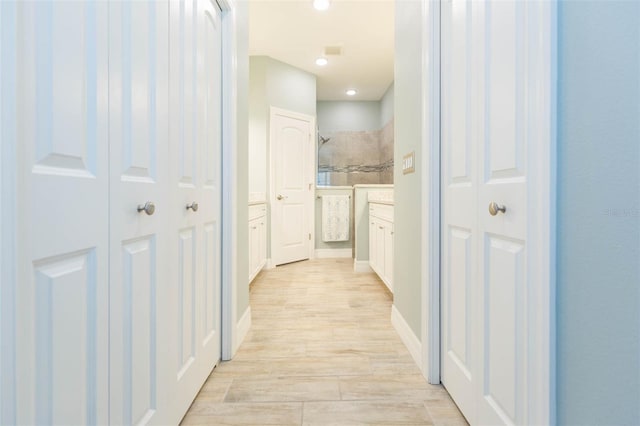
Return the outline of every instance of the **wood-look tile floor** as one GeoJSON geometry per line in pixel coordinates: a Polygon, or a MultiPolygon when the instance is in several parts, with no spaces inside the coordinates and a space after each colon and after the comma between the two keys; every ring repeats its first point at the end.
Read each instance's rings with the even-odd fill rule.
{"type": "Polygon", "coordinates": [[[428,384],[390,323],[392,296],[374,273],[354,273],[352,259],[320,259],[286,265],[260,273],[251,286],[250,299],[252,314],[252,327],[234,359],[218,366],[210,376],[182,421],[183,425],[338,425],[364,424],[411,425],[467,425],[465,420],[443,387],[428,384]]]}

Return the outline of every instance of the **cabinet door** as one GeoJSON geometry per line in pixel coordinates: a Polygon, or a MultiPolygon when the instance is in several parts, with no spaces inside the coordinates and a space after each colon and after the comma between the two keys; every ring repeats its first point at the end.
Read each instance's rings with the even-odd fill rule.
{"type": "MultiPolygon", "coordinates": [[[[2,362],[2,386],[15,386],[15,392],[2,393],[3,424],[104,424],[108,422],[108,285],[109,162],[108,141],[108,45],[107,10],[105,2],[26,2],[2,2],[0,52],[3,117],[13,119],[2,123],[2,155],[16,155],[4,163],[16,161],[17,183],[17,206],[3,206],[3,213],[15,212],[16,238],[15,254],[16,270],[15,281],[1,284],[13,286],[15,292],[2,301],[3,313],[2,333],[14,337],[16,343],[2,354],[13,353],[2,362]],[[9,330],[12,311],[15,316],[13,329],[9,330]],[[14,75],[16,84],[8,85],[14,75]],[[15,125],[16,133],[9,131],[15,125]]],[[[10,189],[13,182],[7,181],[1,190],[10,189]]]]}
{"type": "Polygon", "coordinates": [[[259,258],[260,259],[259,264],[261,269],[266,263],[267,257],[267,237],[266,220],[266,216],[260,217],[260,228],[259,226],[260,233],[260,244],[259,249],[260,253],[259,258]]]}
{"type": "Polygon", "coordinates": [[[384,259],[385,265],[384,269],[385,273],[385,281],[390,291],[393,291],[393,275],[394,253],[394,248],[393,223],[387,222],[385,225],[385,255],[384,259]]]}
{"type": "Polygon", "coordinates": [[[378,258],[378,252],[379,248],[377,244],[376,234],[377,226],[377,222],[375,217],[370,216],[369,219],[369,263],[372,269],[377,272],[378,270],[377,264],[378,258]]]}
{"type": "Polygon", "coordinates": [[[252,280],[258,272],[258,268],[260,263],[261,246],[261,239],[260,218],[249,221],[249,279],[252,280]]]}
{"type": "Polygon", "coordinates": [[[386,264],[385,259],[386,254],[385,239],[385,221],[380,219],[376,219],[375,224],[376,256],[376,271],[380,277],[384,280],[385,275],[385,268],[386,264]]]}

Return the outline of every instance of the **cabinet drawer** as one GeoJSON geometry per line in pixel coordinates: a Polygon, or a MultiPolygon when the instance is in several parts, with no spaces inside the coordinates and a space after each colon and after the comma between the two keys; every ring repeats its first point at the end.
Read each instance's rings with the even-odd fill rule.
{"type": "Polygon", "coordinates": [[[266,216],[266,204],[255,204],[257,205],[253,205],[249,206],[248,219],[251,220],[261,217],[266,216]]]}
{"type": "Polygon", "coordinates": [[[392,205],[381,204],[375,203],[369,203],[369,215],[371,216],[380,218],[388,221],[393,222],[394,210],[392,205]]]}

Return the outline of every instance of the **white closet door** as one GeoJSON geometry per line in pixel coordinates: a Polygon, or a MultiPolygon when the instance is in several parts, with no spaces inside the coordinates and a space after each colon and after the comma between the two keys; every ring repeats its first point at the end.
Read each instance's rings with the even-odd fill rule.
{"type": "Polygon", "coordinates": [[[209,0],[197,1],[171,1],[170,24],[170,181],[169,185],[171,197],[170,243],[171,317],[176,319],[169,329],[172,341],[170,346],[171,356],[175,361],[170,367],[174,388],[172,420],[179,421],[221,356],[221,223],[221,68],[221,13],[216,3],[209,0]]]}
{"type": "Polygon", "coordinates": [[[548,2],[521,2],[453,0],[442,4],[442,169],[443,175],[442,382],[471,424],[547,424],[549,420],[548,401],[550,377],[549,368],[549,296],[544,289],[549,289],[548,255],[541,247],[549,247],[549,229],[544,226],[550,215],[550,165],[548,157],[551,144],[550,109],[551,77],[550,7],[548,2]]]}
{"type": "Polygon", "coordinates": [[[107,44],[107,9],[104,2],[60,1],[56,2],[17,2],[15,17],[3,16],[3,25],[16,18],[17,62],[3,65],[16,67],[17,88],[12,103],[16,110],[18,179],[17,211],[16,354],[16,424],[92,424],[108,422],[108,288],[108,211],[107,44]]]}
{"type": "Polygon", "coordinates": [[[167,315],[171,282],[167,275],[169,232],[167,228],[172,208],[167,194],[168,182],[168,2],[156,0],[127,2],[112,1],[109,7],[109,40],[110,186],[110,407],[110,423],[115,424],[167,424],[168,389],[169,385],[167,371],[171,364],[167,350],[170,346],[166,332],[171,320],[167,315]],[[147,210],[137,211],[147,202],[147,206],[147,210]]]}
{"type": "Polygon", "coordinates": [[[450,2],[442,2],[442,90],[442,224],[442,328],[441,337],[442,363],[441,378],[443,383],[469,421],[473,423],[475,410],[476,365],[479,354],[476,348],[476,306],[474,302],[478,296],[477,255],[476,249],[478,240],[477,217],[477,139],[474,133],[473,114],[478,106],[472,84],[476,81],[469,74],[473,56],[471,32],[472,12],[471,1],[455,0],[450,2]]]}

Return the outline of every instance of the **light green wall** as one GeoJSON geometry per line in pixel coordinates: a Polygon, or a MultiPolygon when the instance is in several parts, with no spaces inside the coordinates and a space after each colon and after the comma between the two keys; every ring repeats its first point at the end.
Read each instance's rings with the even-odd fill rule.
{"type": "Polygon", "coordinates": [[[557,425],[640,425],[640,5],[637,1],[579,2],[565,0],[558,3],[558,28],[557,241],[556,313],[557,317],[557,425]]]}
{"type": "Polygon", "coordinates": [[[384,127],[394,116],[395,94],[395,86],[393,82],[391,84],[383,96],[380,101],[380,127],[384,127]]]}
{"type": "Polygon", "coordinates": [[[317,117],[318,128],[321,135],[325,132],[358,131],[375,131],[381,129],[380,118],[381,114],[379,101],[319,101],[317,104],[317,117]]]}
{"type": "Polygon", "coordinates": [[[266,58],[266,93],[268,105],[316,117],[316,76],[287,64],[271,58],[266,58]]]}
{"type": "Polygon", "coordinates": [[[322,199],[317,197],[324,195],[350,195],[353,200],[353,188],[338,188],[340,187],[327,189],[319,188],[316,189],[315,209],[315,249],[344,249],[353,247],[354,218],[353,203],[351,204],[350,217],[350,224],[351,228],[349,241],[337,242],[326,242],[322,241],[322,199]]]}
{"type": "Polygon", "coordinates": [[[248,196],[248,171],[245,160],[248,155],[248,101],[249,79],[248,42],[248,2],[236,2],[237,36],[237,127],[236,131],[237,139],[237,153],[238,163],[236,167],[237,177],[237,202],[238,206],[237,219],[237,231],[238,245],[235,257],[237,272],[237,311],[239,319],[249,305],[248,276],[248,211],[245,207],[248,196]]]}
{"type": "Polygon", "coordinates": [[[267,193],[267,162],[268,128],[269,114],[267,97],[266,76],[267,62],[268,58],[263,56],[257,57],[250,57],[249,96],[249,112],[248,125],[249,143],[248,157],[249,183],[249,192],[267,193]]]}
{"type": "Polygon", "coordinates": [[[421,1],[396,1],[395,28],[395,131],[394,154],[395,159],[394,176],[394,196],[395,200],[394,219],[394,305],[410,327],[417,338],[421,339],[421,265],[423,258],[421,247],[421,200],[422,182],[425,177],[424,172],[420,167],[422,152],[421,146],[423,134],[421,129],[422,117],[421,86],[422,77],[421,44],[422,36],[421,1]],[[416,167],[414,173],[403,175],[401,166],[403,155],[415,151],[416,167]]]}

